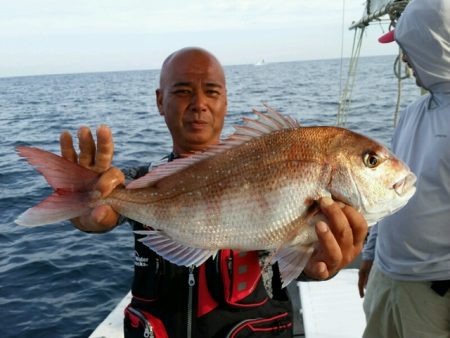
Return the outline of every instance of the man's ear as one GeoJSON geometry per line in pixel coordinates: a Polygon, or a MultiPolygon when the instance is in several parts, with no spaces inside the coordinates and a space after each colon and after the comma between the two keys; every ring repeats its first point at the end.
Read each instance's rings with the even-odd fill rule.
{"type": "Polygon", "coordinates": [[[161,89],[157,89],[155,92],[156,96],[156,100],[158,109],[161,116],[165,115],[164,114],[163,107],[163,97],[161,89]]]}

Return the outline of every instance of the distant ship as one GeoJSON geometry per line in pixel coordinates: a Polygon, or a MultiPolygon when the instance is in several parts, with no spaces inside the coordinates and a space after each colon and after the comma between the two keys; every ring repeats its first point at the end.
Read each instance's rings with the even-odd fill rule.
{"type": "Polygon", "coordinates": [[[256,63],[255,62],[255,66],[262,66],[267,64],[263,58],[262,60],[256,63]]]}

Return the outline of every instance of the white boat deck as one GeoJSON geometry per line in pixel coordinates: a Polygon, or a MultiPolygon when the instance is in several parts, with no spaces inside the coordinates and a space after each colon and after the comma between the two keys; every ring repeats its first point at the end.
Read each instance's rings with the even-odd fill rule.
{"type": "Polygon", "coordinates": [[[344,269],[339,272],[339,274],[330,280],[323,282],[299,282],[298,285],[301,297],[303,322],[306,338],[361,338],[365,327],[365,317],[362,306],[362,299],[360,298],[357,285],[358,281],[358,269],[344,269]]]}
{"type": "MultiPolygon", "coordinates": [[[[301,300],[301,313],[303,317],[304,333],[306,338],[361,338],[365,325],[365,319],[362,307],[362,300],[359,296],[357,287],[358,275],[358,269],[344,269],[339,274],[329,281],[321,282],[299,282],[298,284],[301,300]]],[[[132,298],[129,292],[115,308],[96,329],[88,338],[123,338],[123,311],[132,298]]]]}
{"type": "Polygon", "coordinates": [[[92,333],[88,338],[124,338],[123,329],[124,308],[130,303],[131,299],[131,292],[128,293],[118,304],[106,318],[100,324],[92,333]]]}

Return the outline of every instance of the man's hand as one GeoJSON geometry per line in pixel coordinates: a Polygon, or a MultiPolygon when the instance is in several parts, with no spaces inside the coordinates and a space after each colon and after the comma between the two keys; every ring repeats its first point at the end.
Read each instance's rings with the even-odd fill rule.
{"type": "Polygon", "coordinates": [[[319,240],[319,244],[305,268],[304,273],[309,277],[321,280],[334,276],[337,272],[355,259],[357,255],[361,252],[368,229],[367,223],[362,215],[353,208],[328,198],[322,198],[320,201],[321,212],[326,216],[327,222],[319,221],[316,225],[316,232],[319,240]]]}
{"type": "MultiPolygon", "coordinates": [[[[71,134],[65,130],[60,136],[60,144],[62,156],[67,159],[89,169],[101,174],[99,179],[95,186],[95,190],[94,194],[100,197],[105,197],[117,186],[124,183],[125,179],[123,173],[117,168],[111,167],[114,149],[114,147],[111,130],[106,126],[103,125],[97,128],[97,146],[89,128],[83,126],[78,129],[78,136],[80,152],[79,154],[75,151],[71,134]]],[[[104,232],[116,227],[119,215],[110,206],[102,205],[93,209],[90,215],[83,216],[70,220],[79,230],[87,232],[104,232]]]]}
{"type": "Polygon", "coordinates": [[[358,286],[360,297],[363,298],[365,293],[364,292],[365,289],[368,281],[369,275],[373,265],[373,261],[371,260],[363,260],[361,263],[359,270],[358,286]]]}

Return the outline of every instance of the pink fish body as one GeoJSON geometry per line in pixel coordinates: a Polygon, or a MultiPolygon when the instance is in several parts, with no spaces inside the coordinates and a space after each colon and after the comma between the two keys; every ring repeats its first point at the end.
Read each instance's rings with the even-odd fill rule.
{"type": "Polygon", "coordinates": [[[267,114],[258,113],[258,120],[246,119],[244,125],[236,127],[237,131],[221,144],[210,148],[203,153],[180,159],[158,167],[145,176],[131,183],[125,188],[117,188],[105,199],[93,200],[90,193],[93,185],[98,178],[97,174],[50,153],[34,148],[19,147],[18,152],[40,171],[55,189],[54,194],[19,217],[16,223],[31,226],[57,222],[89,213],[92,207],[101,204],[109,204],[122,215],[148,225],[153,228],[143,232],[146,236],[142,241],[160,255],[178,265],[199,265],[223,248],[246,251],[265,250],[273,252],[273,262],[278,262],[285,286],[300,274],[309,258],[317,241],[314,228],[318,215],[315,201],[324,196],[332,197],[353,206],[363,214],[369,223],[373,223],[403,207],[415,192],[415,177],[408,167],[377,142],[345,129],[334,127],[300,127],[296,121],[269,110],[267,114]]]}

